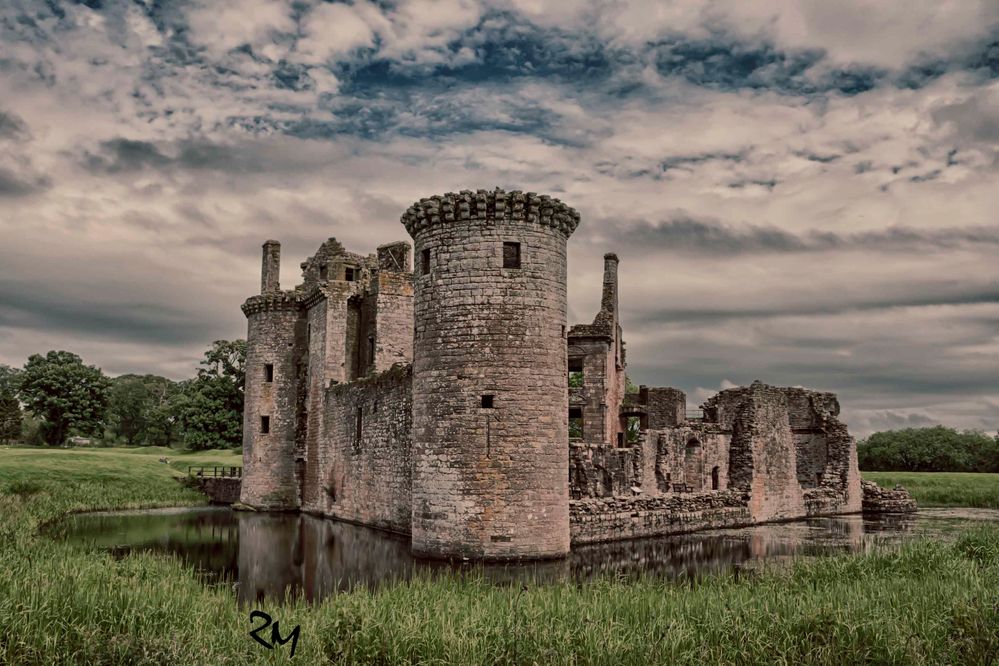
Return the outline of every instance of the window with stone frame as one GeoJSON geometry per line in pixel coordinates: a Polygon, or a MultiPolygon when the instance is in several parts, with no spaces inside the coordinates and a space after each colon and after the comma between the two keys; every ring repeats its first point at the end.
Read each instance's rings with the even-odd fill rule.
{"type": "Polygon", "coordinates": [[[260,434],[269,434],[270,420],[269,416],[260,416],[260,434]]]}
{"type": "Polygon", "coordinates": [[[423,249],[421,255],[421,275],[429,275],[430,271],[431,259],[431,249],[423,249]]]}
{"type": "Polygon", "coordinates": [[[503,242],[503,269],[517,269],[521,268],[521,244],[518,242],[503,242]]]}
{"type": "Polygon", "coordinates": [[[274,381],[274,368],[273,364],[268,363],[264,365],[264,380],[266,383],[270,383],[274,381]]]}

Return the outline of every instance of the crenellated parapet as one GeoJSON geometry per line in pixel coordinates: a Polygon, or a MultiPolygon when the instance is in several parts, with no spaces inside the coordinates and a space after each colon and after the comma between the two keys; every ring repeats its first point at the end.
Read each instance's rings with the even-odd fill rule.
{"type": "Polygon", "coordinates": [[[243,304],[241,308],[245,316],[250,317],[251,315],[268,312],[294,311],[299,309],[301,304],[295,292],[289,291],[287,292],[274,292],[250,297],[243,304]]]}
{"type": "Polygon", "coordinates": [[[430,226],[458,221],[478,220],[495,222],[534,223],[558,229],[567,237],[574,232],[580,221],[579,212],[556,198],[531,192],[513,191],[507,192],[498,188],[490,191],[480,189],[474,192],[467,190],[424,198],[410,206],[400,219],[410,235],[414,237],[424,229],[430,226]]]}

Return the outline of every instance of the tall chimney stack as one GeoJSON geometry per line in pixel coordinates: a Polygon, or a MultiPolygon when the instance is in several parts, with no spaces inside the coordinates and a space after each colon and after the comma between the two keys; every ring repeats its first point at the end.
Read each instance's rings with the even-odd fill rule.
{"type": "Polygon", "coordinates": [[[263,245],[261,284],[261,294],[266,294],[280,291],[279,277],[280,271],[280,242],[273,240],[268,240],[263,245]]]}
{"type": "Polygon", "coordinates": [[[608,253],[604,255],[604,265],[603,286],[601,306],[601,311],[612,313],[615,326],[618,320],[618,268],[619,260],[616,254],[612,253],[608,253]]]}

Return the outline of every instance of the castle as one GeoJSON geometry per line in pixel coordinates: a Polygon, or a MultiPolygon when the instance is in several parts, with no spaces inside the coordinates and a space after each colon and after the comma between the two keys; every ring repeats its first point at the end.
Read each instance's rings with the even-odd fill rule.
{"type": "Polygon", "coordinates": [[[408,534],[414,555],[495,560],[565,557],[572,545],[862,510],[863,496],[854,441],[838,418],[839,406],[834,394],[760,384],[722,391],[704,403],[700,414],[687,413],[685,395],[677,389],[645,387],[627,391],[625,350],[618,315],[618,257],[605,254],[601,308],[591,323],[566,326],[567,241],[581,220],[578,213],[558,199],[532,193],[479,190],[420,199],[401,216],[412,241],[383,245],[369,257],[349,252],[332,237],[301,265],[304,281],[291,291],[279,287],[280,244],[264,243],[261,293],[242,304],[248,325],[241,504],[261,510],[297,510],[408,534]]]}

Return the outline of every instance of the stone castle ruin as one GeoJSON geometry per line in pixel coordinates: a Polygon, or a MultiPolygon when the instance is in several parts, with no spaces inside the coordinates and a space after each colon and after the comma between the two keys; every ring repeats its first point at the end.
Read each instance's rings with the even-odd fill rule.
{"type": "MultiPolygon", "coordinates": [[[[602,304],[592,323],[566,326],[567,241],[581,220],[577,212],[557,199],[532,193],[479,190],[422,199],[403,213],[402,222],[413,241],[380,246],[372,256],[350,253],[332,237],[301,265],[304,281],[291,291],[279,287],[280,244],[264,243],[261,293],[244,302],[248,336],[241,504],[261,510],[297,510],[411,535],[411,549],[417,555],[495,560],[562,557],[576,544],[687,532],[700,529],[878,509],[881,495],[861,487],[854,441],[839,418],[835,394],[760,384],[722,391],[689,414],[683,391],[642,386],[635,393],[626,391],[624,346],[618,308],[618,257],[605,254],[602,304]]],[[[897,510],[912,503],[897,493],[888,504],[897,510]]]]}

